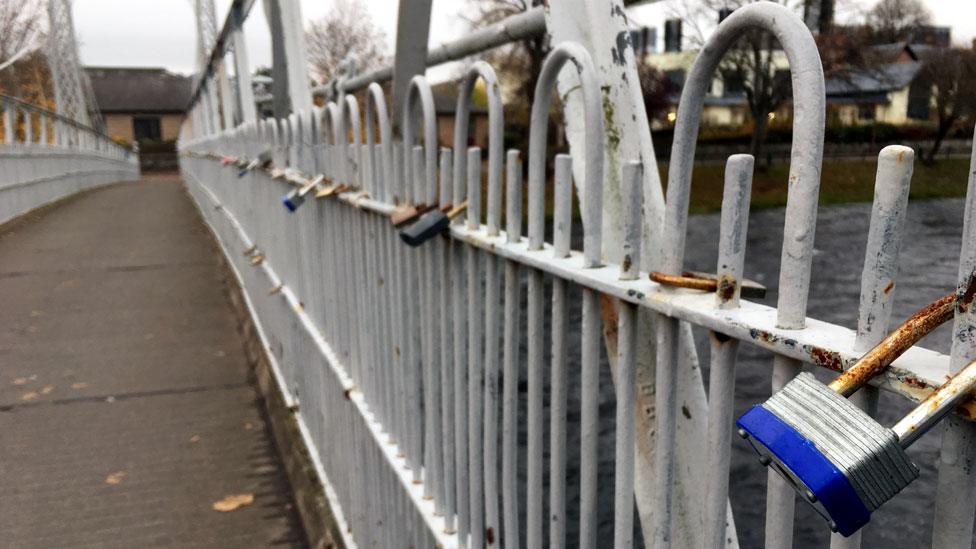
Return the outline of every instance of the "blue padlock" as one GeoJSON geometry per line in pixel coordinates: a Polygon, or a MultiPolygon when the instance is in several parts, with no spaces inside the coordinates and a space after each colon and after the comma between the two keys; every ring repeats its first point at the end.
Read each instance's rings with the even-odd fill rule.
{"type": "Polygon", "coordinates": [[[916,314],[828,386],[821,383],[808,373],[801,373],[763,403],[752,407],[736,421],[740,435],[748,440],[759,455],[761,463],[774,469],[796,489],[828,522],[834,531],[848,537],[869,522],[872,513],[918,477],[919,472],[904,450],[970,395],[976,383],[976,361],[960,371],[893,427],[885,428],[846,398],[886,368],[896,358],[926,334],[953,316],[954,294],[949,294],[916,314]]]}

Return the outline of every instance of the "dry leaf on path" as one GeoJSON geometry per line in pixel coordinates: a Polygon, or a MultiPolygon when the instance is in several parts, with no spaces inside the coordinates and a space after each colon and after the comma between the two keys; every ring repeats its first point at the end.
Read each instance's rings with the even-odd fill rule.
{"type": "Polygon", "coordinates": [[[120,484],[123,479],[126,475],[125,471],[118,471],[109,474],[105,479],[105,483],[111,485],[115,485],[120,484]]]}
{"type": "Polygon", "coordinates": [[[196,443],[200,441],[201,437],[198,435],[194,435],[188,440],[192,443],[196,443]]]}
{"type": "Polygon", "coordinates": [[[27,378],[23,377],[18,377],[13,380],[13,385],[25,385],[27,382],[27,378]]]}
{"type": "Polygon", "coordinates": [[[86,382],[76,382],[71,385],[71,388],[77,390],[83,389],[88,387],[88,383],[86,382]]]}
{"type": "Polygon", "coordinates": [[[253,428],[253,424],[250,422],[245,422],[244,425],[244,429],[246,430],[250,430],[253,428]]]}
{"type": "Polygon", "coordinates": [[[220,512],[228,512],[236,510],[240,507],[252,504],[254,500],[254,494],[234,494],[226,496],[222,499],[212,504],[213,509],[220,512]]]}
{"type": "Polygon", "coordinates": [[[21,399],[25,401],[30,401],[34,400],[38,397],[38,393],[36,391],[31,391],[22,395],[21,399]]]}
{"type": "Polygon", "coordinates": [[[50,394],[54,389],[54,385],[48,385],[44,387],[43,387],[40,392],[44,395],[50,394]]]}

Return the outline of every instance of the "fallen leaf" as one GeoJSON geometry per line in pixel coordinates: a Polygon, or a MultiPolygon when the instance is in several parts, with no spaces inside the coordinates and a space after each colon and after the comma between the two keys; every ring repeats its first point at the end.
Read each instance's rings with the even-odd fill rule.
{"type": "Polygon", "coordinates": [[[111,485],[116,485],[120,484],[123,479],[127,474],[123,471],[118,471],[109,474],[105,479],[105,483],[111,485]]]}
{"type": "Polygon", "coordinates": [[[32,310],[30,314],[31,317],[38,317],[42,315],[42,312],[38,310],[32,310]]]}
{"type": "Polygon", "coordinates": [[[38,397],[38,393],[36,391],[31,391],[22,395],[21,399],[25,401],[30,401],[35,399],[38,397]]]}
{"type": "Polygon", "coordinates": [[[83,389],[88,387],[88,383],[86,382],[76,382],[71,385],[71,388],[77,390],[83,389]]]}
{"type": "Polygon", "coordinates": [[[201,437],[198,435],[194,435],[188,440],[192,443],[196,443],[200,441],[201,437]]]}
{"type": "Polygon", "coordinates": [[[27,378],[23,377],[18,377],[13,380],[13,385],[23,385],[27,383],[27,378]]]}
{"type": "Polygon", "coordinates": [[[252,504],[254,500],[254,494],[235,494],[226,496],[222,499],[212,504],[213,509],[220,512],[228,512],[236,510],[240,507],[252,504]]]}
{"type": "Polygon", "coordinates": [[[52,385],[47,385],[41,389],[40,393],[44,395],[50,394],[53,391],[55,387],[52,385]]]}
{"type": "Polygon", "coordinates": [[[253,424],[250,422],[245,422],[244,425],[244,429],[246,430],[250,430],[253,428],[253,424]]]}

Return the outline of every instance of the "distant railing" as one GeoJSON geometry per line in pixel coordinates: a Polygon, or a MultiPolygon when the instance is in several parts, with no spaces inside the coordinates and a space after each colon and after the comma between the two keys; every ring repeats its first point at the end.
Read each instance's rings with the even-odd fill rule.
{"type": "MultiPolygon", "coordinates": [[[[605,153],[611,145],[604,85],[588,50],[574,42],[559,42],[544,64],[533,102],[528,151],[502,151],[503,105],[493,68],[481,61],[469,65],[459,86],[453,148],[439,148],[432,89],[423,76],[414,76],[402,97],[398,139],[382,88],[373,80],[360,98],[344,93],[322,107],[299,108],[286,117],[216,125],[219,108],[204,77],[193,121],[179,144],[183,178],[239,279],[285,400],[292,409],[346,543],[385,547],[582,546],[634,547],[639,445],[640,400],[650,394],[655,418],[650,520],[639,524],[646,547],[678,546],[677,522],[696,525],[692,534],[705,547],[738,546],[727,498],[736,352],[743,340],[771,354],[773,390],[778,390],[807,364],[834,371],[845,370],[885,336],[889,325],[913,159],[912,150],[896,146],[881,151],[856,330],[806,317],[822,157],[825,108],[823,74],[814,41],[797,16],[773,3],[754,3],[727,17],[698,58],[683,91],[669,168],[668,198],[659,251],[643,247],[644,203],[652,199],[641,183],[644,165],[636,159],[623,163],[620,195],[621,260],[609,261],[604,252],[605,153]],[[791,61],[796,106],[778,302],[774,308],[740,298],[754,159],[744,154],[728,158],[716,274],[709,291],[673,288],[641,269],[649,255],[663,282],[682,275],[690,187],[702,100],[722,54],[745,31],[758,27],[776,34],[791,61]],[[679,368],[688,363],[683,332],[689,326],[710,332],[712,349],[705,456],[681,456],[676,424],[687,409],[675,392],[679,368]],[[572,88],[584,126],[582,145],[547,167],[549,108],[558,73],[565,67],[579,85],[572,88]],[[488,89],[489,144],[486,165],[480,148],[466,148],[470,95],[477,79],[488,89]],[[599,505],[598,441],[608,431],[614,435],[612,519],[599,505]],[[602,351],[614,367],[615,412],[612,421],[597,409],[602,351]],[[640,348],[656,356],[655,386],[639,387],[635,380],[640,348]],[[691,459],[706,464],[681,491],[674,480],[691,459]],[[582,223],[582,248],[572,249],[574,187],[582,223]],[[569,373],[579,371],[579,409],[568,410],[569,373]],[[567,448],[570,427],[581,435],[577,448],[567,448]],[[579,471],[568,471],[568,453],[579,455],[579,471]],[[527,152],[528,182],[523,184],[522,156],[527,152]],[[570,312],[581,301],[581,318],[570,312]]],[[[970,305],[976,286],[976,177],[970,176],[951,356],[912,346],[871,383],[912,400],[924,398],[976,355],[976,308],[970,305]]],[[[947,422],[937,501],[935,512],[935,547],[967,547],[972,543],[974,424],[955,417],[947,422]]],[[[767,547],[791,547],[795,491],[780,476],[770,473],[766,503],[767,547]]],[[[833,536],[833,547],[857,547],[860,538],[833,536]]]]}
{"type": "Polygon", "coordinates": [[[138,152],[115,142],[105,134],[48,110],[9,96],[0,95],[2,140],[0,144],[0,224],[30,210],[80,191],[114,182],[139,179],[138,152]]]}

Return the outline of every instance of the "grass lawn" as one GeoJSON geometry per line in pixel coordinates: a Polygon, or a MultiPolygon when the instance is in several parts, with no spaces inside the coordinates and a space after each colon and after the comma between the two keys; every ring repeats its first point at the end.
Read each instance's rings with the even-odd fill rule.
{"type": "MultiPolygon", "coordinates": [[[[869,202],[873,200],[874,183],[877,167],[876,161],[838,159],[824,161],[823,165],[819,204],[859,202],[869,202]]],[[[915,161],[911,189],[911,199],[954,197],[964,197],[967,189],[969,165],[969,158],[941,159],[930,165],[915,161]]],[[[701,213],[720,211],[723,189],[724,165],[711,163],[694,166],[690,204],[691,213],[701,213]]],[[[787,197],[787,183],[789,166],[785,163],[775,163],[763,172],[756,171],[753,183],[752,208],[757,209],[785,206],[787,197]]],[[[667,182],[667,165],[660,164],[661,180],[667,182]]]]}

